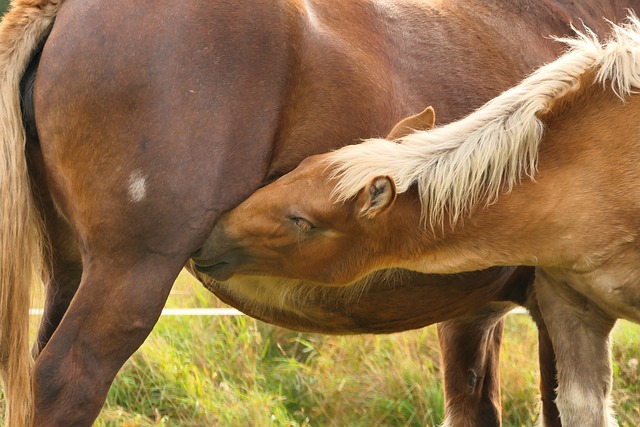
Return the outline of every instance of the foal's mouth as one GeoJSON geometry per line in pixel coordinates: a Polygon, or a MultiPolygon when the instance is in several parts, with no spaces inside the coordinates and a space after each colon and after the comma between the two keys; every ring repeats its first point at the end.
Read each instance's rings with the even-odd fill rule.
{"type": "Polygon", "coordinates": [[[226,281],[234,274],[228,262],[217,262],[213,264],[205,265],[199,264],[197,260],[193,260],[194,269],[198,272],[205,274],[209,276],[218,281],[226,281]]]}

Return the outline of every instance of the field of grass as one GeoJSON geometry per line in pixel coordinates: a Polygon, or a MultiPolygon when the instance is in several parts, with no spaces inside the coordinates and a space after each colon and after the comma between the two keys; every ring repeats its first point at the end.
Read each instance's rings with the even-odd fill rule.
{"type": "MultiPolygon", "coordinates": [[[[340,337],[298,333],[270,326],[244,316],[236,317],[163,317],[143,346],[124,366],[111,389],[107,402],[97,422],[98,426],[387,426],[435,426],[443,420],[443,407],[439,368],[440,363],[435,328],[384,336],[362,336],[340,337]]],[[[537,356],[535,327],[526,315],[510,315],[507,321],[501,360],[504,426],[533,426],[537,415],[537,356]]],[[[614,349],[615,375],[614,395],[621,426],[640,426],[640,327],[621,321],[616,328],[614,349]]],[[[187,276],[181,276],[169,301],[168,307],[187,307],[220,306],[216,299],[187,276]]]]}

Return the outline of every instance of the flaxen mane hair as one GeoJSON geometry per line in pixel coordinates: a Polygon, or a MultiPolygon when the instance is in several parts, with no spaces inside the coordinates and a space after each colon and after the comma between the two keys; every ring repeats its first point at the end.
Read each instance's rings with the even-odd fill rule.
{"type": "Polygon", "coordinates": [[[328,161],[337,180],[334,195],[338,201],[344,201],[356,195],[372,177],[388,174],[394,179],[399,192],[406,192],[415,182],[420,195],[424,217],[431,225],[442,224],[447,212],[452,225],[481,201],[493,203],[501,191],[510,191],[526,174],[533,179],[537,168],[538,146],[544,131],[544,126],[538,115],[547,111],[552,104],[566,94],[577,89],[584,74],[595,71],[595,83],[608,84],[621,99],[640,87],[640,22],[636,16],[631,14],[623,25],[612,25],[612,37],[602,44],[591,30],[576,31],[576,38],[558,39],[568,45],[568,51],[556,60],[540,68],[516,86],[490,101],[464,119],[430,131],[418,131],[393,142],[380,139],[370,139],[361,144],[344,147],[328,156],[328,161]]]}
{"type": "Polygon", "coordinates": [[[28,331],[28,312],[30,304],[30,288],[33,282],[40,280],[43,264],[41,220],[36,212],[30,186],[25,153],[25,131],[22,121],[20,101],[20,81],[28,64],[38,45],[48,32],[63,0],[14,0],[10,11],[4,16],[0,25],[0,378],[4,386],[7,405],[5,426],[26,426],[31,424],[32,414],[31,359],[28,331]]]}

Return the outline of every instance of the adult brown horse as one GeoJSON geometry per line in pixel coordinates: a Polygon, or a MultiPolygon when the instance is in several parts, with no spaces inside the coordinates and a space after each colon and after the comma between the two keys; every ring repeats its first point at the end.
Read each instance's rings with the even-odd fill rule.
{"type": "Polygon", "coordinates": [[[304,160],[297,169],[259,191],[220,219],[214,232],[218,254],[209,253],[209,259],[224,276],[237,272],[306,278],[339,286],[382,268],[408,268],[423,272],[444,274],[481,269],[494,265],[530,265],[536,267],[535,293],[556,353],[559,385],[557,403],[564,426],[618,426],[609,404],[612,371],[609,334],[618,317],[640,322],[640,249],[638,242],[640,231],[640,122],[640,20],[633,14],[625,24],[614,27],[612,39],[601,42],[589,31],[566,41],[572,49],[463,119],[430,132],[419,131],[393,142],[376,139],[304,160]]]}
{"type": "MultiPolygon", "coordinates": [[[[606,17],[615,19],[635,2],[532,2],[528,1],[431,3],[359,0],[355,1],[221,2],[190,0],[178,3],[76,0],[17,0],[0,27],[0,80],[2,132],[0,306],[3,373],[11,408],[7,423],[25,425],[31,406],[26,337],[28,291],[34,272],[49,271],[46,311],[38,336],[33,382],[36,425],[88,425],[97,417],[115,373],[153,328],[179,269],[204,242],[218,217],[266,182],[293,168],[304,157],[362,137],[383,134],[401,117],[437,101],[441,119],[448,122],[493,96],[540,63],[557,55],[557,45],[541,36],[567,33],[569,20],[606,17]],[[24,86],[26,137],[20,114],[19,81],[24,86]],[[365,96],[367,103],[353,103],[365,96]]],[[[320,289],[315,312],[302,302],[255,313],[273,322],[310,329],[343,331],[388,330],[416,327],[453,316],[505,292],[505,282],[524,283],[507,268],[447,279],[427,276],[395,277],[395,295],[404,295],[414,304],[406,314],[400,313],[409,303],[368,316],[392,291],[384,287],[364,292],[360,308],[333,302],[334,292],[320,289]],[[429,297],[434,286],[462,284],[463,279],[480,285],[478,295],[454,300],[450,311],[432,315],[429,297]],[[321,316],[337,307],[336,318],[321,316]],[[496,281],[493,292],[481,286],[496,281]],[[350,309],[362,315],[350,319],[350,309]]],[[[250,312],[256,305],[238,288],[211,282],[220,296],[250,312]]],[[[470,383],[472,392],[496,386],[493,376],[483,385],[481,376],[470,383]]],[[[266,286],[254,289],[271,293],[254,300],[272,302],[280,289],[266,286]]],[[[465,396],[467,370],[452,381],[465,396]]],[[[474,337],[482,344],[500,337],[482,331],[474,337]]],[[[485,315],[496,328],[500,330],[499,316],[485,315]]],[[[481,370],[488,363],[479,358],[481,370]]]]}

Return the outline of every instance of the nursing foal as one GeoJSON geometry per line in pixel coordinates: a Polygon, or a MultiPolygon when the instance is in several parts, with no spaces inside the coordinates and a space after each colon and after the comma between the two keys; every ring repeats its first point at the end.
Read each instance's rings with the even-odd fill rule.
{"type": "MultiPolygon", "coordinates": [[[[546,37],[550,34],[567,34],[570,22],[580,19],[601,28],[600,15],[614,20],[626,8],[638,8],[639,0],[504,0],[500,1],[308,0],[265,1],[185,0],[178,2],[134,2],[127,0],[16,0],[0,25],[0,248],[0,378],[5,383],[9,425],[23,425],[35,408],[35,425],[91,425],[98,415],[115,374],[153,329],[177,274],[207,238],[220,216],[262,185],[292,169],[303,158],[368,136],[383,135],[398,119],[437,101],[443,123],[457,119],[559,53],[558,44],[546,37]],[[27,332],[29,297],[35,271],[46,273],[47,295],[32,366],[27,332]]],[[[403,330],[451,318],[492,299],[510,299],[505,290],[526,288],[531,269],[500,267],[486,271],[443,277],[404,273],[371,276],[367,286],[353,287],[345,293],[309,282],[239,278],[221,284],[202,274],[201,278],[216,295],[256,317],[290,327],[342,332],[403,330]]],[[[499,424],[499,387],[496,371],[502,313],[486,309],[479,321],[449,323],[451,329],[465,332],[444,349],[466,358],[444,358],[465,363],[447,373],[447,416],[487,425],[499,424]]]]}
{"type": "Polygon", "coordinates": [[[207,246],[210,273],[225,278],[237,273],[300,278],[342,286],[381,268],[405,268],[427,273],[450,274],[501,265],[528,265],[536,267],[535,293],[556,354],[559,385],[557,403],[564,426],[616,426],[609,407],[612,374],[609,335],[617,317],[640,322],[640,186],[640,95],[640,20],[630,15],[628,23],[613,28],[613,37],[603,44],[589,31],[567,40],[569,51],[464,119],[431,131],[419,131],[393,142],[377,139],[305,160],[296,170],[257,192],[219,221],[207,246]]]}

